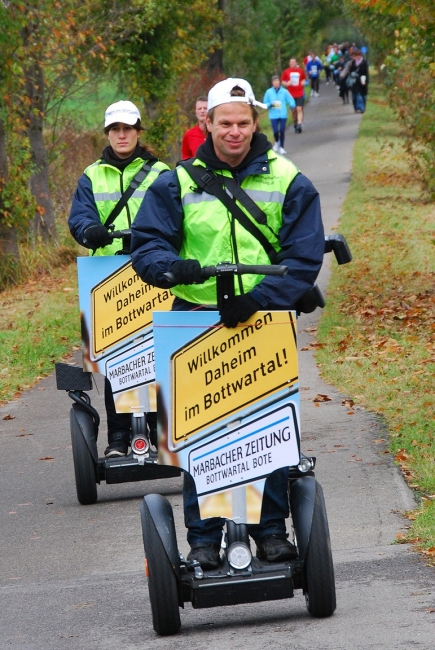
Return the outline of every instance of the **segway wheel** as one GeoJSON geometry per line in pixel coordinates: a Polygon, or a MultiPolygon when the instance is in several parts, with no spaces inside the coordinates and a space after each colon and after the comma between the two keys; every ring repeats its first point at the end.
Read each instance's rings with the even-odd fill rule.
{"type": "Polygon", "coordinates": [[[93,432],[94,428],[93,420],[90,415],[82,411],[79,414],[80,421],[72,408],[70,419],[72,447],[77,497],[80,504],[85,505],[95,504],[97,500],[96,469],[95,464],[83,433],[83,427],[89,427],[89,431],[93,432]]]}
{"type": "Polygon", "coordinates": [[[325,503],[321,485],[316,482],[316,489],[312,525],[306,558],[304,566],[304,589],[307,608],[310,614],[316,617],[327,617],[332,615],[336,608],[336,596],[334,572],[328,524],[325,503]]]}
{"type": "MultiPolygon", "coordinates": [[[[180,630],[181,624],[179,609],[177,583],[175,573],[150,513],[147,507],[141,507],[142,532],[145,551],[149,593],[153,624],[153,628],[159,636],[168,636],[176,634],[180,630]]],[[[167,524],[169,528],[173,525],[173,520],[168,520],[167,524]]],[[[173,534],[175,539],[175,528],[173,534]]]]}

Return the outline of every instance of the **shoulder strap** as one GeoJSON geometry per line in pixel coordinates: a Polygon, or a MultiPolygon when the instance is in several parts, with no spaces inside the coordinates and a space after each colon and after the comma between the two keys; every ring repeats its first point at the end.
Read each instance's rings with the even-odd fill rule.
{"type": "Polygon", "coordinates": [[[151,170],[152,167],[145,162],[130,183],[128,187],[122,195],[120,199],[114,207],[103,225],[107,228],[111,225],[126,205],[129,199],[137,188],[143,181],[151,170]]]}
{"type": "Polygon", "coordinates": [[[254,203],[242,188],[240,188],[234,179],[222,178],[228,190],[223,188],[218,179],[212,172],[198,166],[194,166],[190,161],[185,160],[179,163],[189,174],[201,190],[217,197],[246,230],[258,240],[265,250],[272,264],[276,263],[277,253],[267,238],[246,215],[239,207],[234,199],[229,193],[239,200],[256,221],[265,225],[267,224],[265,213],[254,203]]]}
{"type": "Polygon", "coordinates": [[[240,186],[234,178],[230,177],[222,176],[222,180],[229,191],[243,206],[251,215],[255,220],[256,222],[267,226],[267,217],[263,210],[260,208],[240,186]]]}

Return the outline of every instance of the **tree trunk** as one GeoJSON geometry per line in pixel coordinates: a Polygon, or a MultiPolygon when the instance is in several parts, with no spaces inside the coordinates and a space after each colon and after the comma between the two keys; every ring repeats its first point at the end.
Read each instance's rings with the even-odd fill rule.
{"type": "Polygon", "coordinates": [[[30,181],[31,190],[37,202],[37,206],[32,226],[32,231],[35,238],[40,237],[43,241],[56,240],[57,236],[52,202],[50,197],[47,154],[43,137],[44,109],[44,75],[43,70],[39,63],[35,61],[27,70],[26,83],[27,95],[30,101],[30,109],[28,113],[28,135],[34,169],[30,181]]]}
{"type": "Polygon", "coordinates": [[[7,219],[5,214],[6,208],[3,202],[3,189],[8,180],[8,168],[6,150],[6,135],[3,121],[0,117],[0,257],[10,256],[17,261],[19,258],[19,253],[16,230],[8,225],[7,219]]]}
{"type": "MultiPolygon", "coordinates": [[[[224,34],[222,25],[217,28],[217,34],[220,46],[216,48],[208,58],[206,68],[209,76],[213,78],[217,73],[223,72],[224,65],[223,60],[224,34]]],[[[218,10],[224,14],[225,10],[226,0],[218,0],[217,5],[218,10]]]]}

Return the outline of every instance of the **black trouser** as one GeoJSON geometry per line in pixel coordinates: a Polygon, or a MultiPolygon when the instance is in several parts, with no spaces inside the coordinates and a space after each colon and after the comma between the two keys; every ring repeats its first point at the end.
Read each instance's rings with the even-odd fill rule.
{"type": "MultiPolygon", "coordinates": [[[[108,442],[110,445],[113,441],[112,437],[115,432],[127,432],[130,436],[131,428],[131,415],[128,413],[118,413],[116,412],[113,394],[110,382],[106,376],[105,378],[105,403],[107,418],[108,442]]],[[[149,430],[150,440],[153,445],[157,447],[157,412],[150,412],[146,414],[146,419],[149,430]]]]}
{"type": "Polygon", "coordinates": [[[130,432],[131,428],[131,415],[128,413],[118,413],[116,412],[113,394],[110,382],[106,376],[105,378],[105,388],[104,393],[107,418],[108,440],[110,445],[112,441],[111,436],[116,432],[130,432]]]}
{"type": "Polygon", "coordinates": [[[315,92],[319,92],[319,77],[313,77],[310,79],[311,85],[311,89],[315,92]]]}

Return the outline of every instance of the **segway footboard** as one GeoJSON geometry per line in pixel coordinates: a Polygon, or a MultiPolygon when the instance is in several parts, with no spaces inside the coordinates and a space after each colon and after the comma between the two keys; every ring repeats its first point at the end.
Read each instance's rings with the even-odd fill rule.
{"type": "Polygon", "coordinates": [[[219,572],[208,572],[199,580],[190,574],[182,574],[183,589],[182,594],[185,602],[190,601],[194,609],[206,608],[291,598],[294,594],[293,578],[295,573],[295,566],[290,564],[284,564],[280,567],[260,567],[253,559],[252,572],[245,575],[232,573],[229,566],[225,566],[225,560],[219,572]]]}
{"type": "Polygon", "coordinates": [[[98,460],[98,472],[101,480],[105,480],[107,484],[117,484],[121,483],[151,480],[177,477],[181,475],[181,471],[178,467],[172,466],[158,465],[152,458],[145,459],[143,463],[139,463],[135,458],[129,456],[114,459],[108,458],[102,458],[98,460]]]}

